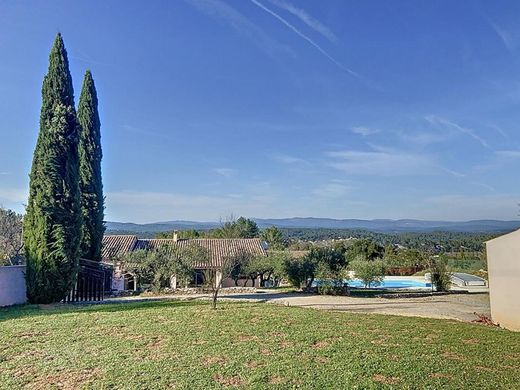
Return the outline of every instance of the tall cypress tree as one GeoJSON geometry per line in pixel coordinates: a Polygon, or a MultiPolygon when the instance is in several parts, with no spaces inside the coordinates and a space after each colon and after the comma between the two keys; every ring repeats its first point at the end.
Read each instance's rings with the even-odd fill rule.
{"type": "Polygon", "coordinates": [[[104,222],[104,202],[101,169],[102,150],[101,146],[100,123],[98,112],[98,102],[96,89],[90,70],[86,70],[78,107],[78,120],[81,127],[79,150],[80,164],[80,180],[81,204],[83,219],[83,232],[81,246],[81,256],[88,259],[101,260],[101,244],[105,229],[104,222]]]}
{"type": "Polygon", "coordinates": [[[81,216],[79,182],[79,160],[78,156],[79,128],[76,116],[72,83],[67,55],[61,35],[57,34],[50,54],[48,73],[45,75],[42,88],[42,103],[40,119],[40,128],[30,175],[30,190],[24,225],[24,246],[27,263],[26,277],[28,300],[34,303],[50,303],[63,299],[74,283],[77,273],[81,235],[81,216]]]}

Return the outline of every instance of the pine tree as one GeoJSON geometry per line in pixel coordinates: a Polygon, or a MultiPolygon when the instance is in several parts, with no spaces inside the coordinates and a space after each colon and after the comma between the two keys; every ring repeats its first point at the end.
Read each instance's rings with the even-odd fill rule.
{"type": "Polygon", "coordinates": [[[84,79],[78,107],[78,120],[81,127],[79,150],[80,164],[80,182],[81,204],[83,219],[83,232],[80,252],[82,257],[93,260],[101,260],[101,244],[105,229],[104,222],[104,202],[101,169],[102,150],[101,146],[100,123],[98,112],[98,106],[97,93],[91,72],[87,70],[84,79]]]}
{"type": "Polygon", "coordinates": [[[72,287],[77,275],[79,248],[81,237],[81,217],[79,183],[79,160],[78,156],[79,128],[75,112],[72,80],[67,55],[61,35],[57,34],[50,54],[48,72],[44,78],[42,89],[42,103],[40,119],[40,128],[30,175],[30,190],[24,225],[24,246],[27,264],[26,276],[28,300],[34,303],[47,303],[60,301],[72,287]]]}

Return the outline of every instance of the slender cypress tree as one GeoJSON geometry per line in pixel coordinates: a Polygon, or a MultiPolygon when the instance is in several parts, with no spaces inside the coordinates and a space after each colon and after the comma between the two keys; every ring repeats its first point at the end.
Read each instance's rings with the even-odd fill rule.
{"type": "Polygon", "coordinates": [[[86,70],[78,107],[78,120],[81,127],[79,150],[80,164],[80,182],[81,204],[83,219],[83,230],[81,246],[81,256],[88,259],[95,260],[101,260],[101,244],[105,229],[104,222],[104,202],[101,169],[102,150],[101,146],[100,123],[98,112],[98,102],[96,89],[90,70],[86,70]]]}
{"type": "Polygon", "coordinates": [[[28,300],[34,303],[49,303],[61,300],[71,288],[77,276],[81,230],[81,216],[79,182],[79,160],[78,156],[79,128],[75,112],[72,80],[67,55],[61,35],[57,34],[50,54],[48,72],[44,78],[42,89],[42,103],[40,119],[40,128],[30,175],[30,190],[24,225],[24,246],[27,263],[26,277],[28,300]]]}

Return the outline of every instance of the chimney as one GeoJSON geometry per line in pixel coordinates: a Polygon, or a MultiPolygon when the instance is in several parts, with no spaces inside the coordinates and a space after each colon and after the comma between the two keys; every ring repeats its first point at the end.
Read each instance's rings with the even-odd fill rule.
{"type": "Polygon", "coordinates": [[[178,231],[176,230],[174,230],[173,235],[173,241],[176,242],[178,241],[178,231]]]}

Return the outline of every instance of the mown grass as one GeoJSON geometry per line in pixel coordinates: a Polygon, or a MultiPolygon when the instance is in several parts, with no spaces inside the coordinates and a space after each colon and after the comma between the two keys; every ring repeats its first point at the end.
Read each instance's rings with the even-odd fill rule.
{"type": "Polygon", "coordinates": [[[520,334],[473,324],[442,320],[363,314],[330,312],[257,303],[222,303],[215,312],[204,302],[176,301],[111,305],[38,307],[28,306],[0,310],[0,389],[34,388],[183,389],[246,388],[370,389],[383,388],[436,389],[520,389],[520,334]]]}

